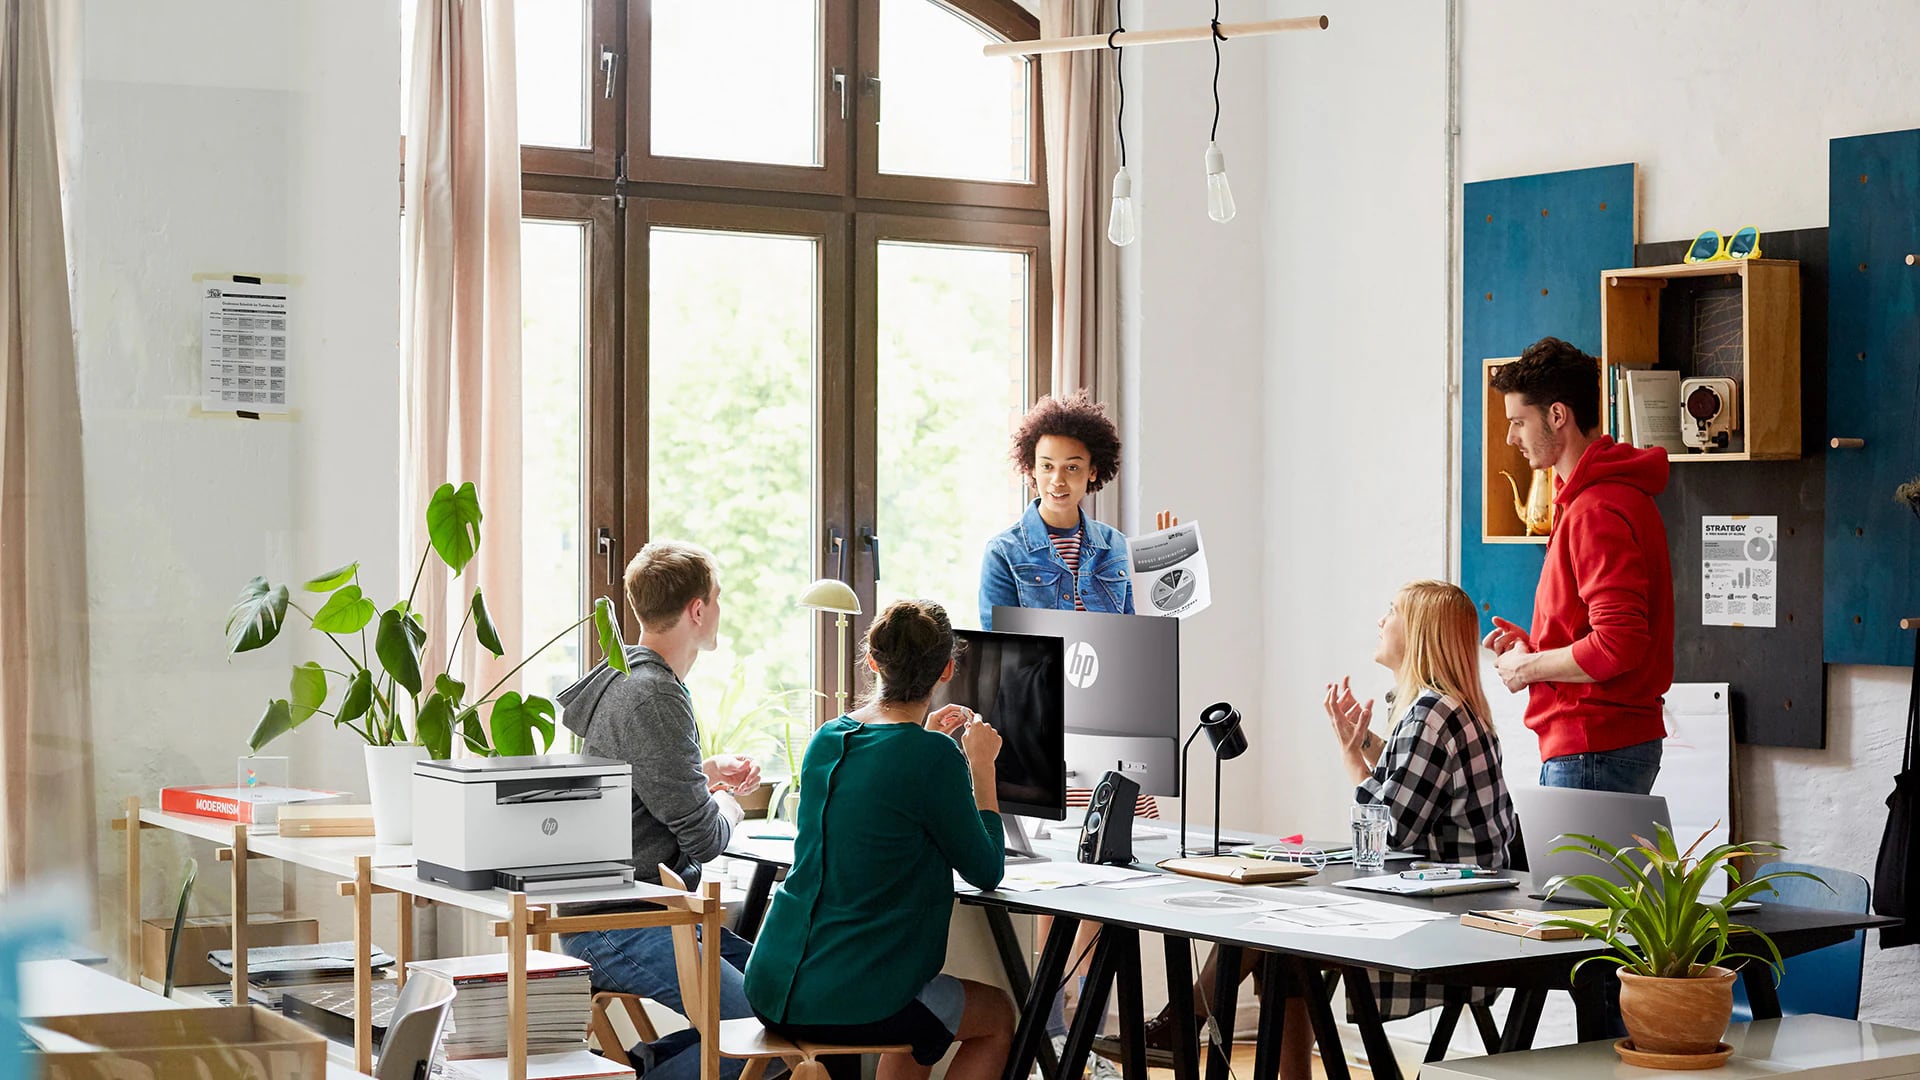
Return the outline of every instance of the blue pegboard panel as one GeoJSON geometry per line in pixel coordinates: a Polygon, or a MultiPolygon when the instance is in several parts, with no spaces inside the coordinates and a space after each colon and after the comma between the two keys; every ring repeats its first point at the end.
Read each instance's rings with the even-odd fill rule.
{"type": "Polygon", "coordinates": [[[1635,165],[1625,164],[1465,184],[1463,240],[1463,318],[1461,462],[1461,584],[1481,608],[1484,627],[1495,613],[1524,626],[1530,625],[1534,593],[1543,561],[1544,545],[1483,543],[1481,451],[1485,416],[1481,377],[1484,359],[1513,356],[1543,336],[1558,336],[1597,356],[1601,342],[1601,272],[1634,265],[1635,223],[1635,165]]]}
{"type": "Polygon", "coordinates": [[[1920,253],[1920,129],[1831,140],[1830,146],[1829,327],[1826,428],[1830,436],[1865,439],[1863,449],[1826,449],[1826,508],[1824,546],[1824,659],[1829,663],[1908,666],[1913,660],[1912,636],[1898,628],[1898,619],[1920,615],[1920,520],[1892,500],[1895,488],[1920,472],[1920,318],[1916,314],[1920,267],[1906,264],[1908,255],[1920,253]]]}

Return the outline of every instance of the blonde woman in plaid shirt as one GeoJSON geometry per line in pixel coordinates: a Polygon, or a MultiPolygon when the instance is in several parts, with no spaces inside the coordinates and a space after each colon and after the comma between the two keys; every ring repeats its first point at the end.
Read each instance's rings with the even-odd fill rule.
{"type": "MultiPolygon", "coordinates": [[[[1357,702],[1347,679],[1328,685],[1324,704],[1361,803],[1384,803],[1389,809],[1389,844],[1393,849],[1421,853],[1426,859],[1503,869],[1515,830],[1515,819],[1502,771],[1501,750],[1481,687],[1479,619],[1471,599],[1456,585],[1426,579],[1405,585],[1382,618],[1375,661],[1395,673],[1395,688],[1388,701],[1400,713],[1384,742],[1370,731],[1373,701],[1357,702]]],[[[1383,1020],[1405,1017],[1447,1002],[1443,988],[1391,973],[1375,973],[1372,982],[1383,1020]]],[[[1293,1000],[1283,1032],[1282,1075],[1307,1077],[1311,1039],[1303,1003],[1293,1000]]],[[[1453,988],[1462,1001],[1490,999],[1494,990],[1453,988]]]]}
{"type": "MultiPolygon", "coordinates": [[[[1479,619],[1472,601],[1455,585],[1437,581],[1417,581],[1404,586],[1381,619],[1375,661],[1393,672],[1397,683],[1389,701],[1408,703],[1384,741],[1369,731],[1374,702],[1357,702],[1346,679],[1327,686],[1324,704],[1356,786],[1356,801],[1385,803],[1390,809],[1389,844],[1393,849],[1421,853],[1426,859],[1503,869],[1516,824],[1502,772],[1500,749],[1479,683],[1479,619]]],[[[1443,989],[1389,973],[1375,973],[1372,982],[1382,1018],[1395,1020],[1446,1003],[1443,989]]],[[[1287,1000],[1280,1061],[1283,1080],[1307,1080],[1311,1075],[1312,1033],[1303,998],[1287,1000]]],[[[1147,1024],[1146,1040],[1150,1063],[1171,1053],[1172,1014],[1165,1010],[1147,1024]]],[[[1195,1005],[1202,1007],[1215,986],[1217,951],[1209,955],[1195,987],[1195,1005]]],[[[1461,1001],[1489,999],[1495,991],[1454,988],[1461,1001]]],[[[1250,949],[1242,956],[1242,979],[1260,962],[1260,953],[1250,949]]],[[[1096,1040],[1097,1053],[1118,1054],[1117,1041],[1096,1040]]]]}

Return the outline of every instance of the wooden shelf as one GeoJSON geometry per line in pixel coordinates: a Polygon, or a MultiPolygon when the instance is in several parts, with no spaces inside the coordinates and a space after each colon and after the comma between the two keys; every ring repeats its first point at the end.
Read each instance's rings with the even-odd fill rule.
{"type": "Polygon", "coordinates": [[[1482,388],[1484,397],[1482,473],[1482,541],[1496,544],[1545,544],[1549,538],[1544,534],[1529,535],[1514,504],[1514,489],[1502,475],[1503,470],[1511,475],[1522,499],[1526,497],[1533,472],[1519,450],[1507,444],[1504,396],[1491,388],[1491,376],[1495,369],[1518,357],[1484,359],[1482,367],[1482,388]]]}
{"type": "Polygon", "coordinates": [[[1614,369],[1627,367],[1675,370],[1692,377],[1695,345],[1692,302],[1716,279],[1740,289],[1738,424],[1728,448],[1709,452],[1669,450],[1670,462],[1727,462],[1798,459],[1802,454],[1800,398],[1800,267],[1792,260],[1750,259],[1605,270],[1601,273],[1602,313],[1601,385],[1604,431],[1619,435],[1618,413],[1627,407],[1623,395],[1616,400],[1614,369]]]}

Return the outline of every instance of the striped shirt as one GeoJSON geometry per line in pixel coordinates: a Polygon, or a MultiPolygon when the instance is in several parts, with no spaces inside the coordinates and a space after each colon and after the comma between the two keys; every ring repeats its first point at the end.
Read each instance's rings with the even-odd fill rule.
{"type": "MultiPolygon", "coordinates": [[[[1161,818],[1156,797],[1143,793],[1137,797],[1135,812],[1136,818],[1157,819],[1161,818]]],[[[1082,810],[1086,809],[1090,801],[1091,789],[1068,787],[1066,794],[1066,804],[1069,810],[1077,809],[1082,810]]]]}
{"type": "Polygon", "coordinates": [[[1073,583],[1073,595],[1075,610],[1083,612],[1087,610],[1079,589],[1078,576],[1081,559],[1083,531],[1077,523],[1073,528],[1062,530],[1047,525],[1049,539],[1056,553],[1065,566],[1073,583]]]}

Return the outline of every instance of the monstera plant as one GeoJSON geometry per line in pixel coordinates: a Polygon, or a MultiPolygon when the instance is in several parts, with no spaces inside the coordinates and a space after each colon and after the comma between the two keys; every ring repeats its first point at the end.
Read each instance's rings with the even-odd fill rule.
{"type": "Polygon", "coordinates": [[[383,609],[364,595],[357,561],[323,573],[299,586],[302,592],[325,598],[309,611],[287,586],[256,576],[245,586],[226,623],[229,655],[262,648],[278,637],[290,609],[302,616],[334,647],[330,660],[304,662],[293,668],[288,697],[271,700],[248,741],[254,752],[318,714],[377,747],[420,745],[436,760],[450,757],[456,736],[477,755],[530,755],[553,742],[556,708],[550,700],[500,689],[533,659],[590,620],[595,625],[603,653],[622,674],[629,670],[611,602],[598,597],[590,614],[555,635],[487,690],[476,695],[450,672],[469,623],[477,646],[500,658],[505,651],[478,584],[472,589],[461,624],[448,643],[431,650],[423,619],[412,606],[422,578],[434,556],[456,580],[479,550],[482,512],[474,484],[441,485],[425,510],[428,539],[406,599],[383,609]]]}

